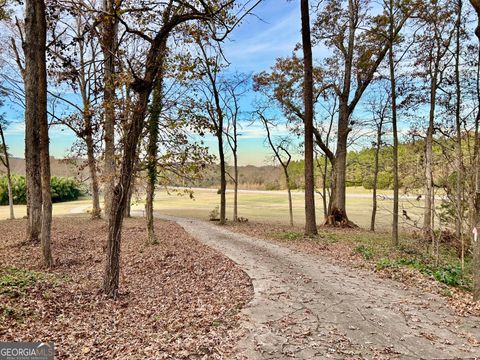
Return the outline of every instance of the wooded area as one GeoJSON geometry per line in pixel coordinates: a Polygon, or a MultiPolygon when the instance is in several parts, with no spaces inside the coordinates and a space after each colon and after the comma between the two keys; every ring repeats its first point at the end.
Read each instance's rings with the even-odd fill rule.
{"type": "MultiPolygon", "coordinates": [[[[374,190],[371,230],[375,228],[376,188],[393,188],[392,244],[399,245],[399,190],[422,192],[424,204],[423,233],[432,242],[432,252],[438,252],[440,220],[437,203],[447,196],[455,224],[455,234],[463,242],[462,261],[466,251],[468,235],[477,223],[478,96],[478,42],[472,27],[471,5],[457,1],[440,3],[387,1],[380,7],[370,8],[367,1],[323,2],[317,5],[301,1],[302,42],[290,58],[279,58],[269,71],[256,74],[232,74],[222,52],[222,43],[242,20],[253,13],[260,1],[200,2],[196,4],[173,1],[164,7],[128,1],[105,1],[97,8],[88,3],[56,0],[45,2],[25,2],[25,19],[14,16],[15,2],[2,2],[4,28],[10,32],[10,47],[2,57],[11,61],[3,66],[2,91],[5,99],[25,103],[27,190],[29,227],[27,236],[30,242],[41,241],[46,266],[51,266],[50,231],[51,205],[47,118],[51,124],[70,128],[78,138],[75,148],[79,157],[84,155],[89,170],[92,199],[92,219],[100,216],[100,188],[105,194],[105,217],[109,224],[104,291],[114,297],[118,287],[118,263],[122,222],[130,204],[133,178],[146,176],[149,243],[158,242],[153,230],[153,205],[156,186],[194,181],[213,160],[206,147],[189,136],[190,130],[201,136],[211,132],[218,139],[220,224],[226,223],[225,194],[229,180],[238,191],[238,152],[239,120],[261,121],[266,128],[267,141],[283,171],[288,190],[293,186],[292,158],[298,143],[306,160],[299,165],[305,179],[299,181],[305,190],[306,234],[316,234],[315,190],[322,195],[327,225],[355,226],[346,213],[346,186],[356,182],[374,190]],[[348,147],[372,138],[374,157],[366,161],[359,158],[370,151],[347,152],[348,147]],[[251,85],[260,96],[250,111],[240,106],[251,85]],[[68,116],[58,115],[48,102],[47,97],[72,108],[68,116]],[[292,130],[292,136],[276,139],[270,131],[281,124],[292,130]],[[328,49],[331,55],[313,60],[312,44],[328,49]],[[233,155],[233,174],[227,169],[226,144],[233,155]],[[78,104],[64,95],[68,88],[82,99],[78,104]]],[[[3,138],[3,165],[9,170],[6,142],[3,138]]],[[[239,218],[236,195],[233,220],[239,218]]]]}
{"type": "Polygon", "coordinates": [[[27,203],[25,244],[36,246],[46,269],[55,268],[57,259],[52,222],[52,202],[76,199],[81,194],[76,181],[52,177],[50,132],[55,128],[67,129],[76,137],[70,155],[87,177],[91,221],[106,222],[105,232],[102,294],[116,300],[121,292],[122,238],[125,219],[131,216],[132,195],[138,188],[145,199],[145,246],[161,245],[165,234],[156,231],[155,193],[162,187],[206,185],[218,189],[219,210],[210,217],[221,225],[246,222],[241,211],[240,187],[255,182],[241,166],[242,137],[247,127],[260,127],[272,168],[264,168],[260,187],[269,190],[286,190],[290,228],[295,229],[292,192],[301,189],[305,206],[303,235],[316,239],[320,228],[357,229],[356,221],[347,214],[347,186],[361,186],[372,191],[370,230],[376,232],[379,191],[392,190],[390,242],[393,249],[401,248],[404,230],[420,238],[439,267],[441,248],[450,235],[459,246],[458,256],[463,273],[467,261],[473,279],[472,292],[474,301],[480,300],[480,244],[477,237],[480,221],[480,0],[385,0],[377,3],[369,0],[298,0],[298,41],[290,56],[277,58],[267,70],[250,73],[237,72],[225,52],[225,45],[238,28],[252,17],[262,18],[261,7],[267,0],[170,0],[162,2],[133,0],[84,1],[80,0],[0,0],[1,27],[6,46],[0,50],[0,106],[13,105],[23,108],[25,139],[25,179],[12,171],[8,129],[12,125],[3,114],[0,119],[0,164],[6,171],[0,182],[0,204],[10,205],[10,218],[15,219],[14,204],[27,203]],[[414,196],[423,219],[413,221],[400,201],[401,195],[414,196]],[[234,192],[232,222],[227,213],[227,191],[231,186],[234,192]],[[410,220],[411,229],[400,227],[400,220],[410,220]],[[205,139],[215,139],[214,151],[205,139]],[[323,204],[323,214],[319,214],[319,199],[323,204]]]}

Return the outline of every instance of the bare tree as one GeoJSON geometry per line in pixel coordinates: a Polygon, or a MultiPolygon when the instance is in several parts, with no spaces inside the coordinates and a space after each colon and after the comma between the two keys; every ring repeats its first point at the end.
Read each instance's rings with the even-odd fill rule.
{"type": "Polygon", "coordinates": [[[86,34],[84,29],[89,27],[94,20],[87,16],[83,8],[74,3],[64,9],[75,16],[73,21],[61,21],[65,28],[65,32],[71,40],[66,50],[63,43],[57,45],[54,41],[49,50],[54,60],[60,64],[54,73],[58,83],[66,82],[71,85],[72,90],[80,95],[82,102],[81,107],[64,96],[50,92],[51,96],[63,102],[73,108],[75,112],[66,117],[56,118],[52,121],[52,125],[59,124],[66,126],[73,131],[82,144],[78,148],[85,152],[87,158],[86,162],[89,170],[92,199],[92,208],[91,215],[92,219],[100,218],[101,214],[99,188],[99,183],[96,158],[97,148],[95,136],[98,132],[98,121],[93,120],[99,117],[95,113],[100,110],[97,104],[97,94],[100,86],[99,72],[101,72],[98,59],[99,53],[97,39],[90,33],[86,34]]]}
{"type": "Polygon", "coordinates": [[[233,218],[234,223],[238,221],[238,188],[239,182],[238,159],[238,139],[240,135],[239,131],[240,102],[239,104],[240,98],[246,93],[246,86],[249,80],[249,76],[243,74],[239,74],[231,79],[224,79],[224,91],[222,95],[225,106],[225,110],[227,121],[225,132],[228,144],[232,152],[233,158],[234,174],[233,176],[229,175],[234,184],[233,218]]]}
{"type": "Polygon", "coordinates": [[[420,38],[419,44],[418,63],[423,65],[425,70],[423,74],[429,82],[428,91],[428,100],[429,108],[428,125],[425,142],[425,203],[423,229],[425,238],[430,239],[432,243],[432,252],[436,248],[434,232],[434,189],[433,166],[433,147],[435,127],[435,120],[438,98],[438,93],[445,80],[444,73],[452,58],[449,51],[454,34],[454,28],[452,24],[450,15],[452,10],[445,7],[440,3],[435,3],[428,6],[421,12],[421,16],[426,26],[424,33],[420,38]]]}
{"type": "Polygon", "coordinates": [[[279,143],[275,143],[271,136],[270,126],[272,126],[272,122],[265,117],[261,111],[257,111],[257,115],[258,114],[264,126],[267,133],[267,141],[274,154],[275,159],[277,160],[282,167],[284,173],[286,184],[287,191],[288,195],[289,213],[289,220],[290,226],[294,226],[293,211],[291,188],[291,183],[288,168],[292,158],[290,151],[288,149],[289,139],[282,139],[279,143]]]}
{"type": "Polygon", "coordinates": [[[212,57],[207,52],[206,45],[199,39],[197,39],[197,44],[200,50],[200,64],[202,71],[205,75],[206,79],[200,86],[200,91],[204,94],[204,98],[208,119],[211,123],[211,127],[217,139],[218,147],[218,152],[220,164],[220,187],[219,191],[220,197],[220,215],[219,224],[224,225],[226,222],[226,193],[227,181],[226,164],[224,144],[224,129],[226,117],[224,103],[221,95],[223,83],[220,77],[220,73],[222,66],[221,59],[222,55],[221,51],[217,51],[212,57]]]}
{"type": "MultiPolygon", "coordinates": [[[[373,181],[372,204],[372,211],[370,225],[370,230],[375,231],[377,207],[377,199],[378,177],[380,166],[380,151],[384,143],[383,140],[383,135],[385,131],[385,124],[387,119],[387,115],[389,103],[388,99],[380,95],[378,98],[375,98],[370,101],[370,108],[372,115],[372,119],[375,127],[376,135],[376,139],[373,143],[374,149],[374,158],[373,181]]],[[[388,92],[382,93],[381,94],[389,96],[388,92]]]]}

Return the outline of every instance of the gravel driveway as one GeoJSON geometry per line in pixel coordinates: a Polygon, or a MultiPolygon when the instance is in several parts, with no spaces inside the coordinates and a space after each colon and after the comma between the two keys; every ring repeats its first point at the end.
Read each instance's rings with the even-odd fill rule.
{"type": "Polygon", "coordinates": [[[326,258],[309,255],[241,234],[233,233],[214,224],[197,220],[158,215],[162,218],[176,222],[195,238],[226,255],[238,264],[252,279],[255,293],[252,301],[243,311],[243,325],[247,335],[238,347],[238,357],[252,359],[373,359],[470,359],[480,356],[480,319],[475,317],[458,317],[451,312],[441,298],[435,295],[419,293],[418,289],[403,290],[400,283],[379,278],[375,274],[365,270],[353,269],[334,264],[326,258]]]}

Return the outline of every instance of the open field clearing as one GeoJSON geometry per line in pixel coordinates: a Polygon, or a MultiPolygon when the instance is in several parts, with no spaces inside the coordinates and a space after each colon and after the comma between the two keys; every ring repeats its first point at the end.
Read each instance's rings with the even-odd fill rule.
{"type": "MultiPolygon", "coordinates": [[[[239,195],[239,216],[247,218],[254,221],[280,223],[288,223],[288,201],[286,192],[276,191],[260,191],[240,190],[239,195]]],[[[180,195],[176,192],[157,191],[155,201],[155,210],[165,214],[202,219],[208,219],[210,212],[219,204],[219,196],[214,189],[195,189],[193,193],[194,197],[192,200],[188,195],[180,195]]],[[[369,228],[372,204],[371,193],[364,189],[354,188],[347,193],[347,209],[349,218],[361,227],[369,228]]],[[[382,192],[378,197],[377,225],[379,229],[388,230],[391,224],[391,211],[392,205],[391,192],[382,192]]],[[[418,221],[417,225],[421,225],[421,218],[423,201],[416,201],[414,196],[406,199],[402,198],[399,209],[405,209],[412,220],[407,223],[402,221],[402,225],[411,229],[414,221],[418,221]]],[[[302,192],[292,192],[295,223],[300,225],[304,223],[304,196],[302,192]]],[[[323,223],[323,209],[321,196],[316,195],[317,219],[318,224],[323,223]]],[[[227,191],[227,217],[231,218],[233,210],[233,192],[227,191]]],[[[139,201],[132,207],[137,210],[143,210],[145,202],[139,201]]]]}
{"type": "MultiPolygon", "coordinates": [[[[55,203],[53,205],[53,216],[63,216],[78,213],[82,213],[91,207],[91,199],[82,199],[80,200],[67,202],[55,203]]],[[[26,205],[15,205],[14,207],[15,217],[18,219],[23,218],[26,214],[26,205]]],[[[0,220],[8,219],[9,215],[9,206],[0,206],[0,220]]]]}
{"type": "MultiPolygon", "coordinates": [[[[155,210],[170,215],[196,218],[201,219],[208,219],[210,212],[219,204],[219,197],[214,189],[193,189],[193,200],[181,191],[169,191],[161,190],[156,193],[155,210]]],[[[263,222],[288,223],[288,201],[286,192],[280,191],[269,191],[239,190],[239,216],[255,221],[263,222]]],[[[365,228],[369,227],[372,205],[371,192],[362,188],[351,188],[347,194],[347,209],[350,219],[360,226],[365,228]]],[[[416,220],[417,226],[421,226],[423,200],[417,201],[413,195],[407,198],[402,197],[400,203],[400,210],[405,209],[412,220],[407,222],[402,218],[401,225],[411,230],[416,220]]],[[[388,230],[391,224],[391,210],[392,206],[391,191],[382,191],[378,196],[377,226],[379,230],[388,230]]],[[[53,212],[54,216],[77,214],[86,212],[90,207],[91,202],[88,198],[76,201],[57,203],[53,204],[53,212]]],[[[304,224],[304,201],[302,192],[292,192],[295,224],[300,225],[304,224]]],[[[323,222],[323,208],[321,196],[317,195],[316,201],[318,225],[323,222]]],[[[231,217],[233,210],[233,192],[227,191],[227,217],[231,217]]],[[[26,205],[15,205],[15,217],[20,218],[26,215],[26,205]]],[[[134,199],[132,209],[137,210],[144,210],[144,199],[134,199]]],[[[8,206],[0,206],[0,219],[5,219],[9,217],[8,206]]]]}

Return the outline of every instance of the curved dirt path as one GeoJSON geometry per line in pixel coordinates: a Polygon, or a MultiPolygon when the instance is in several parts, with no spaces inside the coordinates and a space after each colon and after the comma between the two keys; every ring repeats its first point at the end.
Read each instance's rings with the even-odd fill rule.
{"type": "Polygon", "coordinates": [[[218,250],[236,262],[252,278],[254,289],[254,298],[243,311],[244,317],[243,326],[248,334],[238,346],[238,358],[259,359],[373,359],[472,359],[480,355],[480,319],[475,317],[465,318],[455,316],[438,296],[422,294],[417,290],[403,290],[399,283],[379,278],[368,272],[336,265],[326,258],[310,256],[272,243],[228,231],[216,225],[196,220],[159,215],[163,219],[175,221],[196,239],[218,250]]]}

